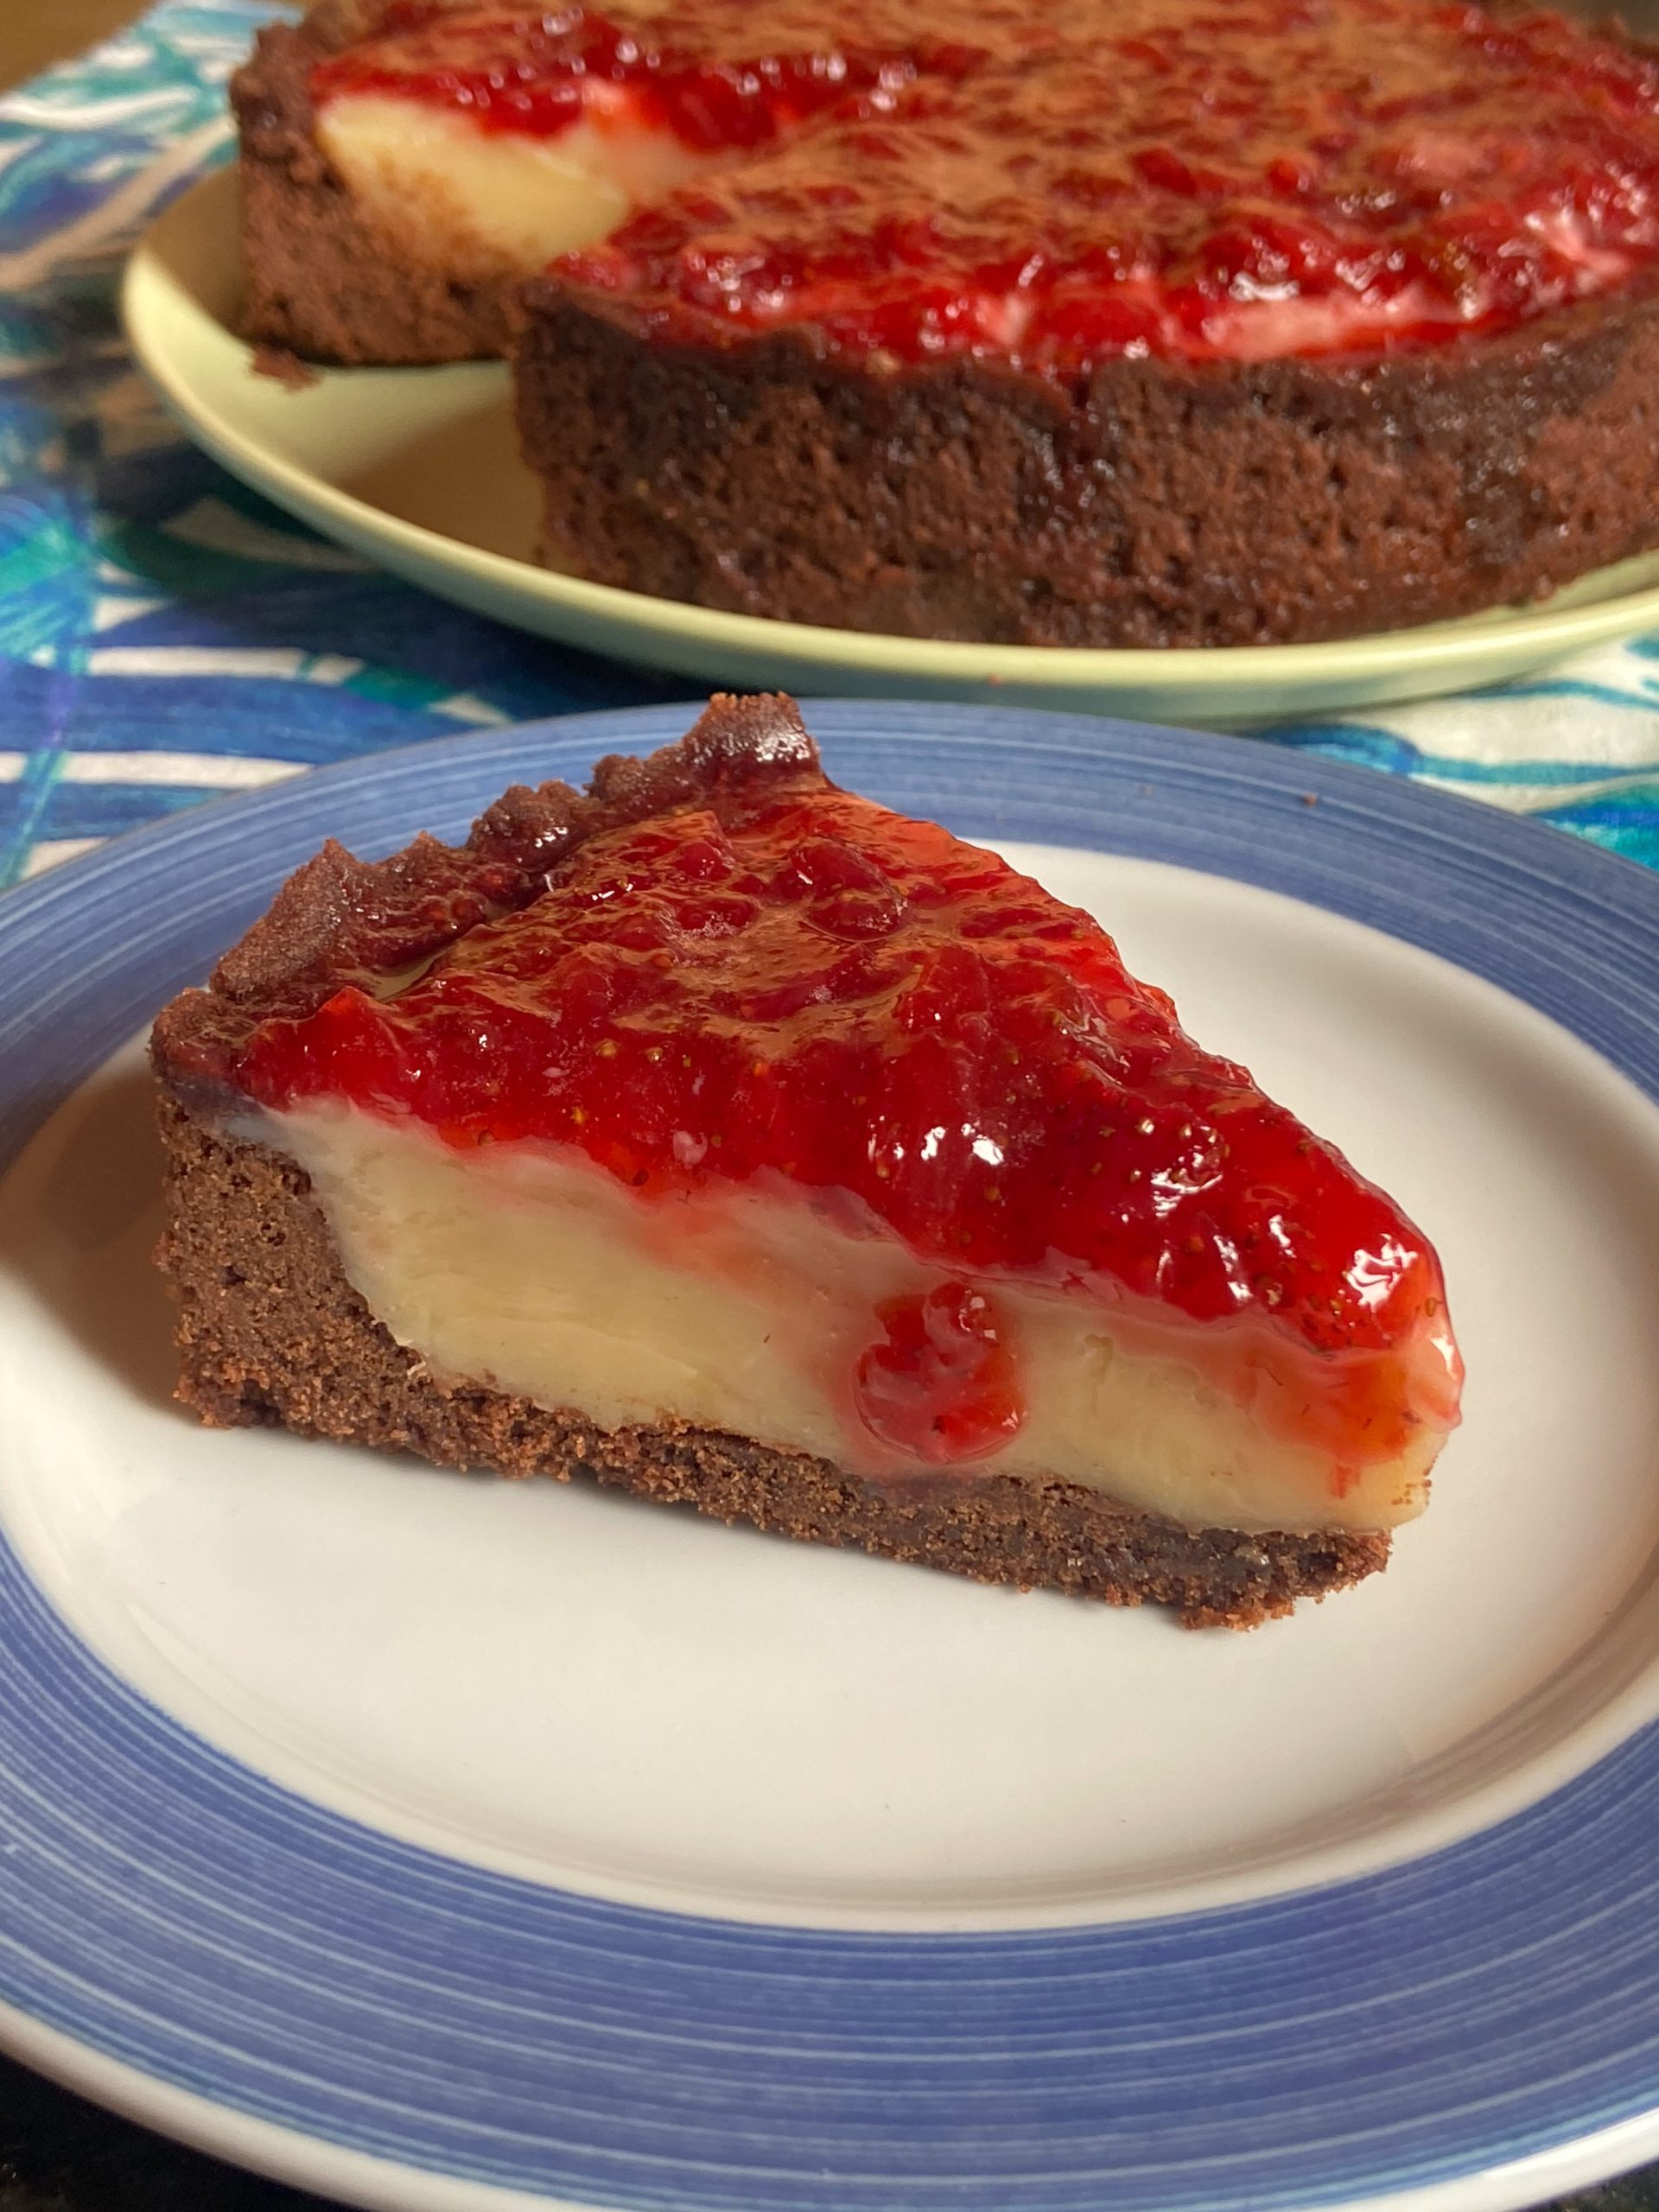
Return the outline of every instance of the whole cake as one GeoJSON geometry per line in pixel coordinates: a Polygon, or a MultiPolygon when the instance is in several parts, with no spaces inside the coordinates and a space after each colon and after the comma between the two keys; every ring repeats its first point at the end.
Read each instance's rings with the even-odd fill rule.
{"type": "Polygon", "coordinates": [[[771,617],[938,637],[1073,645],[1203,645],[1336,638],[1525,599],[1659,541],[1659,64],[1617,32],[1593,34],[1559,16],[1426,0],[921,0],[899,16],[867,0],[671,0],[664,10],[516,11],[418,0],[326,0],[299,28],[269,31],[239,80],[251,334],[310,357],[425,362],[514,348],[522,446],[544,488],[544,557],[594,580],[771,617]]]}
{"type": "Polygon", "coordinates": [[[587,795],[557,784],[508,791],[456,849],[424,838],[379,865],[326,848],[214,973],[160,1016],[152,1043],[171,1166],[162,1262],[177,1300],[181,1397],[212,1423],[267,1422],[516,1475],[576,1471],[724,1517],[995,1580],[1177,1607],[1189,1622],[1249,1625],[1383,1566],[1393,1526],[1422,1510],[1433,1461],[1457,1416],[1460,1371],[1437,1259],[1398,1209],[1232,1065],[1194,1046],[1163,994],[1130,976],[1103,931],[989,854],[836,788],[787,700],[716,700],[685,740],[647,759],[601,761],[587,795]]]}

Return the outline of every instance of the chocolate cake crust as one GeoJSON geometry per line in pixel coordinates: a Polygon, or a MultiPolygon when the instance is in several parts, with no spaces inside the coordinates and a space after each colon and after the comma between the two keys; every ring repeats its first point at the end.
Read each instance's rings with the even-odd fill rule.
{"type": "Polygon", "coordinates": [[[1385,356],[1198,363],[1114,359],[1071,385],[971,357],[915,366],[834,359],[798,330],[733,344],[671,342],[633,327],[626,303],[550,280],[531,288],[516,379],[520,442],[543,489],[543,559],[594,581],[747,614],[900,634],[1039,645],[1161,648],[1303,642],[1394,628],[1537,598],[1576,576],[1659,543],[1659,296],[1653,285],[1537,319],[1501,335],[1385,356]]]}
{"type": "Polygon", "coordinates": [[[1315,1535],[1194,1529],[1124,1507],[1081,1485],[997,1478],[942,1479],[904,1491],[880,1490],[819,1459],[675,1422],[606,1430],[572,1409],[551,1409],[479,1386],[442,1384],[373,1317],[342,1272],[326,1221],[299,1166],[270,1150],[216,1131],[166,1097],[160,1119],[168,1155],[168,1227],[156,1255],[175,1304],[181,1399],[212,1426],[281,1425],[302,1434],[410,1452],[442,1466],[487,1469],[509,1477],[584,1475],[658,1503],[683,1503],[726,1522],[944,1569],[982,1582],[1054,1589],[1124,1606],[1149,1602],[1176,1608],[1185,1626],[1251,1627],[1383,1567],[1389,1552],[1388,1535],[1337,1531],[1315,1535]]]}
{"type": "Polygon", "coordinates": [[[232,79],[231,97],[240,134],[241,225],[245,284],[242,330],[256,345],[309,361],[346,365],[396,363],[423,365],[500,356],[510,351],[519,318],[520,279],[516,276],[462,283],[422,266],[365,219],[317,144],[308,79],[313,65],[370,28],[381,10],[353,0],[330,0],[295,26],[275,24],[259,32],[251,58],[232,79]]]}

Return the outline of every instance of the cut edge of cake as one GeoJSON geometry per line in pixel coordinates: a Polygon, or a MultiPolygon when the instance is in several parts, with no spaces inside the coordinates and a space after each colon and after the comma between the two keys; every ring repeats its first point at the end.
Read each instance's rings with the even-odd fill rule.
{"type": "Polygon", "coordinates": [[[411,1452],[440,1466],[524,1477],[587,1478],[656,1503],[685,1504],[721,1521],[944,1570],[983,1583],[1048,1589],[1124,1605],[1173,1606],[1185,1626],[1251,1628],[1383,1568],[1391,1550],[1389,1533],[1340,1530],[1315,1534],[1199,1529],[1124,1508],[1084,1485],[987,1478],[887,1491],[808,1454],[779,1451],[731,1433],[671,1422],[604,1430],[574,1408],[550,1408],[487,1389],[440,1385],[416,1353],[397,1344],[346,1278],[304,1171],[270,1148],[214,1134],[174,1099],[162,1103],[168,1226],[156,1254],[174,1300],[181,1374],[176,1395],[211,1427],[280,1426],[301,1435],[411,1452]]]}
{"type": "Polygon", "coordinates": [[[302,360],[334,365],[430,365],[510,353],[522,319],[522,271],[467,282],[419,262],[369,222],[319,143],[308,78],[315,65],[358,35],[369,12],[355,0],[323,0],[296,24],[276,22],[259,30],[251,55],[232,77],[231,99],[239,132],[240,226],[245,288],[240,327],[251,344],[302,360]]]}

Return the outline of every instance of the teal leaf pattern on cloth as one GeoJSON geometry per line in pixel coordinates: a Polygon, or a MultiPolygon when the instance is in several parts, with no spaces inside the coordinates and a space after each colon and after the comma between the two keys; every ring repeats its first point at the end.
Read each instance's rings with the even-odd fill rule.
{"type": "Polygon", "coordinates": [[[1659,867],[1659,632],[1594,649],[1549,672],[1452,696],[1367,710],[1363,716],[1281,724],[1259,734],[1278,742],[1413,778],[1550,821],[1651,866],[1659,867]]]}

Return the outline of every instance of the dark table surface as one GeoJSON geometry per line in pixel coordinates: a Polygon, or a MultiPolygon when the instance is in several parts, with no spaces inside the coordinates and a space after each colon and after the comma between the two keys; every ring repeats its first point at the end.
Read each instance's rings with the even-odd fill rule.
{"type": "MultiPolygon", "coordinates": [[[[250,2176],[137,2129],[0,2058],[0,2212],[323,2212],[320,2199],[250,2176]]],[[[1561,2201],[1565,2212],[1659,2212],[1659,2165],[1628,2180],[1561,2201]]]]}

